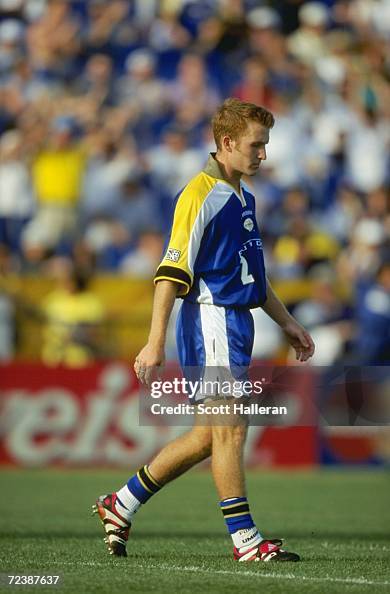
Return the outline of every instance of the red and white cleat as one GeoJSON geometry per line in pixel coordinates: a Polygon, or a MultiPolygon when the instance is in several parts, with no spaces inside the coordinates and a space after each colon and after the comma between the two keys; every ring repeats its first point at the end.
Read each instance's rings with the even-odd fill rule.
{"type": "Polygon", "coordinates": [[[243,552],[235,547],[233,551],[234,560],[242,562],[253,561],[257,562],[284,561],[296,562],[300,560],[300,558],[298,554],[286,551],[280,548],[283,544],[281,539],[273,539],[271,540],[263,540],[257,545],[243,552]]]}
{"type": "Polygon", "coordinates": [[[92,513],[94,514],[98,513],[102,522],[106,536],[105,536],[104,540],[108,547],[109,552],[111,555],[127,557],[126,546],[131,525],[118,512],[115,505],[117,497],[115,492],[111,494],[103,495],[98,498],[95,505],[92,506],[92,513]]]}

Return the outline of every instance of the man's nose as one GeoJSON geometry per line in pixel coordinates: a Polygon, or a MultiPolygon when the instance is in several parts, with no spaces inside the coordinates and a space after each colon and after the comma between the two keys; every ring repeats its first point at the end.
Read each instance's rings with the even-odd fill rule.
{"type": "Polygon", "coordinates": [[[258,155],[259,159],[264,160],[266,160],[267,156],[265,148],[261,148],[260,150],[259,148],[258,155]]]}

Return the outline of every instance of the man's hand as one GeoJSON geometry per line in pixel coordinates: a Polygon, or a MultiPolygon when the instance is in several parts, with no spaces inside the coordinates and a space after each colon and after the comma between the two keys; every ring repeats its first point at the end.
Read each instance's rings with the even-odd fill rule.
{"type": "Polygon", "coordinates": [[[308,360],[314,353],[315,347],[314,343],[309,333],[299,324],[294,320],[289,320],[286,324],[281,327],[288,341],[294,349],[296,354],[296,359],[303,362],[308,360]]]}
{"type": "Polygon", "coordinates": [[[162,366],[165,361],[164,347],[166,339],[166,334],[169,318],[174,304],[178,289],[178,283],[168,280],[162,280],[157,283],[155,291],[150,334],[146,345],[140,352],[135,359],[134,370],[140,382],[149,386],[158,367],[162,366]]]}
{"type": "Polygon", "coordinates": [[[164,349],[159,347],[155,347],[148,342],[139,353],[135,359],[134,370],[140,382],[150,387],[153,375],[156,372],[157,368],[163,366],[165,359],[164,349]]]}

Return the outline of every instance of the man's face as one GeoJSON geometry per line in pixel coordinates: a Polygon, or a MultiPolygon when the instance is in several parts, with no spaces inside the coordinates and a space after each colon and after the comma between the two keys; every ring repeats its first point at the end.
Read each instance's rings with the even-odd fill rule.
{"type": "Polygon", "coordinates": [[[230,140],[230,164],[233,169],[242,174],[252,176],[256,174],[260,166],[261,161],[266,160],[266,146],[269,141],[269,129],[256,122],[250,121],[246,130],[238,140],[230,140]]]}

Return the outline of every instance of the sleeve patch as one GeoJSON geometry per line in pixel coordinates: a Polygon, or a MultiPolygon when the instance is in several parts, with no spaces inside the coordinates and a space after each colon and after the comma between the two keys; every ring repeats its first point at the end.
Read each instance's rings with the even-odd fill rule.
{"type": "Polygon", "coordinates": [[[181,251],[173,248],[168,248],[166,255],[164,259],[167,260],[177,263],[179,260],[181,255],[181,251]]]}

